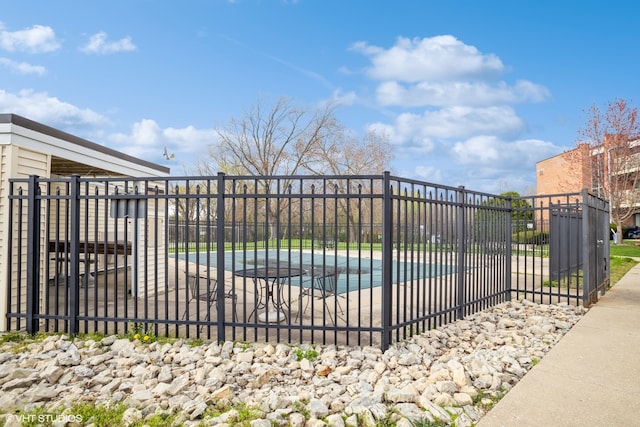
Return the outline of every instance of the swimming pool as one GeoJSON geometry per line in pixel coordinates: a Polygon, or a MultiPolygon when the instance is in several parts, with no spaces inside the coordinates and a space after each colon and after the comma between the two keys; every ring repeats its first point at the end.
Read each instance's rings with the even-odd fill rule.
{"type": "MultiPolygon", "coordinates": [[[[310,273],[302,278],[303,284],[310,279],[312,270],[314,275],[320,275],[327,270],[336,270],[340,273],[337,283],[337,293],[344,293],[352,290],[378,287],[382,285],[382,260],[369,258],[350,257],[331,253],[314,253],[295,251],[258,250],[248,251],[225,252],[224,269],[228,271],[233,271],[255,267],[263,267],[281,265],[289,265],[306,269],[310,273]]],[[[431,264],[393,260],[392,265],[392,277],[393,283],[401,283],[411,280],[438,276],[455,272],[455,267],[449,265],[431,264]]],[[[202,266],[217,268],[217,254],[212,252],[198,254],[192,253],[187,256],[183,254],[178,255],[180,259],[187,259],[191,262],[196,262],[202,266]]]]}

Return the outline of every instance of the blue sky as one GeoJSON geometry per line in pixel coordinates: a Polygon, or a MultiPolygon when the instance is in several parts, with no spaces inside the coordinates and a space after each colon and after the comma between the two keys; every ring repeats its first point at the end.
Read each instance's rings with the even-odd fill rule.
{"type": "Polygon", "coordinates": [[[283,95],[310,109],[330,100],[340,105],[336,117],[357,136],[372,129],[389,134],[394,153],[393,172],[405,177],[488,192],[518,191],[527,194],[535,188],[535,163],[572,147],[586,120],[584,110],[593,104],[604,108],[608,102],[621,97],[639,106],[640,33],[637,29],[638,4],[633,0],[585,1],[407,0],[189,0],[185,1],[123,0],[24,0],[4,3],[0,15],[0,112],[18,114],[118,150],[170,167],[173,175],[181,175],[208,154],[208,146],[217,140],[217,130],[246,112],[259,100],[273,102],[283,95]],[[163,156],[164,147],[176,156],[168,162],[163,156]]]}

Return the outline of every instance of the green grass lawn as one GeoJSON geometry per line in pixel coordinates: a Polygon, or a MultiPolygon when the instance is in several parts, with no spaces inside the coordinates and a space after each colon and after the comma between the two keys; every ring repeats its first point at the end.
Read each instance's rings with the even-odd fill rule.
{"type": "Polygon", "coordinates": [[[634,240],[617,245],[610,245],[610,252],[611,259],[610,264],[610,278],[611,286],[615,285],[629,270],[635,266],[638,262],[630,257],[635,257],[640,258],[640,246],[636,246],[634,240]]]}
{"type": "Polygon", "coordinates": [[[628,240],[618,245],[611,244],[610,249],[610,255],[613,256],[640,257],[640,245],[640,241],[628,240]]]}

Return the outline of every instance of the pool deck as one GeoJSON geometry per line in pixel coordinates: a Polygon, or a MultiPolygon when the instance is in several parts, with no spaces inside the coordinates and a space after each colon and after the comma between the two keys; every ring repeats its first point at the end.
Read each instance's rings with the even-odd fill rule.
{"type": "MultiPolygon", "coordinates": [[[[225,340],[237,340],[254,341],[277,340],[296,342],[323,342],[327,336],[338,344],[379,345],[381,337],[380,329],[382,290],[380,286],[365,286],[358,290],[343,294],[336,299],[340,306],[335,305],[336,297],[330,297],[326,306],[322,299],[299,295],[298,286],[284,287],[281,296],[288,304],[285,321],[275,325],[257,321],[252,313],[259,298],[253,280],[234,276],[233,271],[225,271],[225,290],[234,289],[237,298],[234,311],[233,299],[225,299],[225,340]],[[328,328],[312,333],[312,325],[316,330],[326,323],[328,328]],[[364,335],[364,339],[358,338],[360,331],[372,329],[364,335]],[[309,301],[309,309],[303,310],[309,301]]],[[[158,334],[189,337],[199,336],[209,339],[217,339],[217,311],[214,306],[210,311],[211,323],[207,318],[207,303],[203,301],[193,301],[187,306],[186,302],[189,298],[186,271],[214,278],[218,275],[216,269],[183,260],[169,261],[165,274],[168,291],[152,292],[141,291],[136,298],[127,293],[126,286],[131,284],[131,273],[130,268],[99,275],[92,287],[80,289],[81,314],[88,317],[99,316],[104,318],[125,317],[166,320],[167,326],[161,325],[158,334]],[[199,322],[204,326],[188,325],[182,319],[186,316],[190,320],[199,322]]],[[[433,285],[446,298],[433,298],[433,302],[427,307],[412,307],[410,303],[401,304],[393,315],[395,320],[426,310],[433,313],[439,310],[438,304],[455,301],[455,288],[450,276],[433,285]]],[[[114,332],[114,322],[91,321],[81,321],[81,328],[90,332],[95,330],[106,333],[114,332]]],[[[394,298],[404,298],[407,290],[407,302],[412,301],[412,293],[417,290],[403,283],[394,292],[394,298]]],[[[56,299],[51,298],[48,312],[64,313],[64,307],[55,305],[56,299]]],[[[49,286],[48,292],[52,295],[63,290],[65,286],[49,286]]],[[[363,258],[365,266],[375,265],[367,258],[363,258]]],[[[379,264],[381,253],[374,253],[375,261],[379,264]]],[[[339,251],[336,255],[346,257],[346,253],[339,251]]],[[[421,284],[421,292],[426,292],[421,284]]],[[[455,258],[448,257],[449,262],[455,258]]]]}

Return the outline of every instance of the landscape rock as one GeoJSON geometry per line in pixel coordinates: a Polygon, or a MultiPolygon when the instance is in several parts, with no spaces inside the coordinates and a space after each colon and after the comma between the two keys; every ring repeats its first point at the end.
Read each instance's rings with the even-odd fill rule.
{"type": "Polygon", "coordinates": [[[205,425],[234,425],[240,407],[254,408],[256,413],[251,426],[332,426],[339,427],[376,426],[391,419],[399,427],[425,422],[471,426],[484,415],[493,402],[514,386],[584,314],[586,309],[569,305],[542,305],[523,300],[506,302],[458,321],[393,344],[385,352],[376,347],[359,347],[279,344],[227,342],[193,346],[182,340],[171,343],[148,343],[112,336],[96,340],[54,335],[29,344],[23,351],[16,351],[15,343],[7,342],[0,347],[0,413],[9,414],[38,407],[69,406],[79,402],[102,404],[125,403],[128,407],[123,418],[124,425],[139,423],[149,412],[158,411],[179,414],[185,426],[197,425],[207,417],[205,425]],[[206,410],[215,405],[226,409],[221,413],[206,410]],[[314,355],[298,360],[300,354],[314,355]]]}

